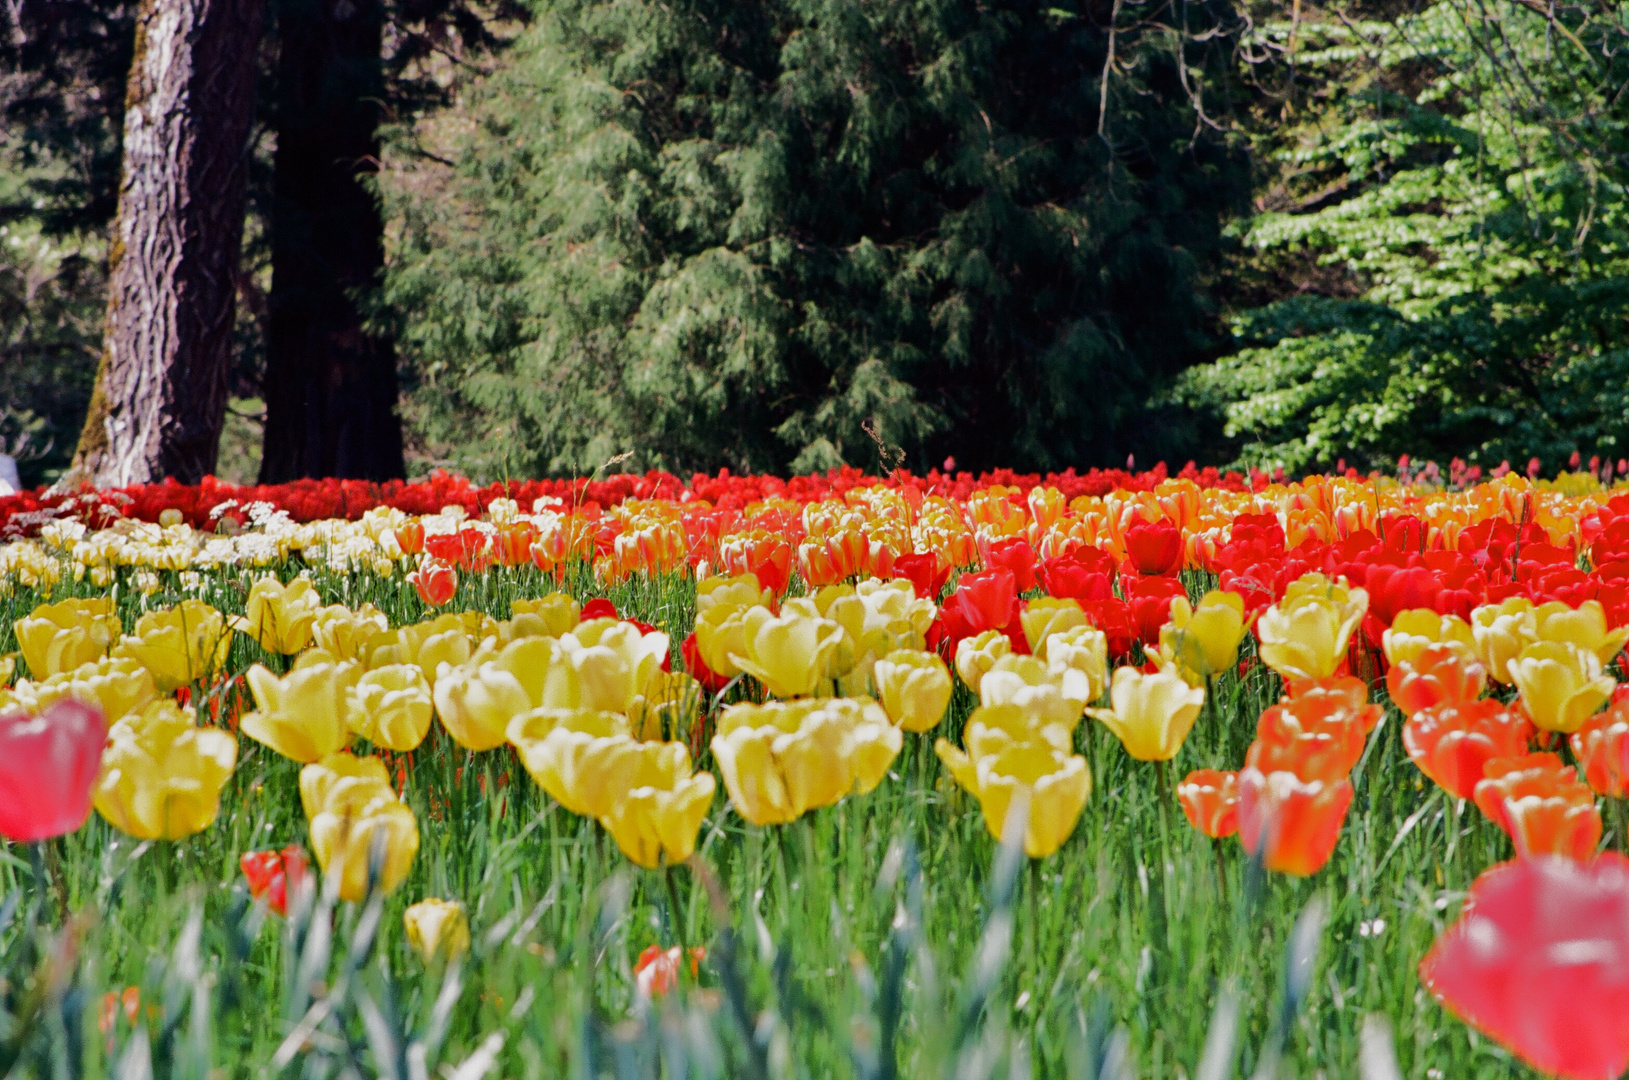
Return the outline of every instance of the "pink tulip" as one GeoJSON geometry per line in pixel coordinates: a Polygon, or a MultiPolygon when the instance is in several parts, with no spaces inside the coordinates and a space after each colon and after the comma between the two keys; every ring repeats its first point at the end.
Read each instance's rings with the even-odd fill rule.
{"type": "Polygon", "coordinates": [[[92,790],[98,777],[108,727],[101,711],[76,701],[63,700],[36,717],[19,711],[0,715],[0,835],[14,842],[35,842],[74,832],[86,822],[92,807],[92,790]]]}

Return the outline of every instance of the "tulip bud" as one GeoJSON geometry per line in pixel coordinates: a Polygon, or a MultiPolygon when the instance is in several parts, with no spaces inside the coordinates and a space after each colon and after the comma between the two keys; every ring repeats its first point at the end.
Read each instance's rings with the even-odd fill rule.
{"type": "Polygon", "coordinates": [[[439,958],[449,961],[460,956],[469,949],[471,941],[467,918],[462,904],[431,898],[412,905],[404,911],[404,926],[408,943],[428,964],[439,958]]]}

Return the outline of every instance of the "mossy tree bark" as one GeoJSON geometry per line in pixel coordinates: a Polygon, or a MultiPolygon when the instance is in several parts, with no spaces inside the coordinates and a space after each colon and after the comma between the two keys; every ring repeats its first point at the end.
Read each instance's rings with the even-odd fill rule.
{"type": "Polygon", "coordinates": [[[373,286],[383,264],[383,222],[367,177],[377,169],[384,83],[381,56],[385,13],[382,0],[280,0],[277,10],[279,40],[277,126],[272,234],[273,268],[264,388],[268,414],[260,480],[270,483],[305,477],[391,478],[403,476],[402,436],[397,407],[396,357],[393,341],[369,331],[357,298],[373,286]]]}
{"type": "Polygon", "coordinates": [[[141,0],[127,91],[119,207],[109,252],[109,296],[101,365],[71,476],[103,486],[155,481],[168,476],[194,483],[214,469],[224,411],[244,210],[248,134],[253,111],[256,47],[262,28],[263,0],[141,0]]]}

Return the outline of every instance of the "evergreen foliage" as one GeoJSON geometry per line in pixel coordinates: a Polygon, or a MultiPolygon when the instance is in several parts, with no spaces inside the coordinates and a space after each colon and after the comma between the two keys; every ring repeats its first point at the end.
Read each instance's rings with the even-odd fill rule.
{"type": "Polygon", "coordinates": [[[1249,43],[1281,71],[1293,65],[1306,97],[1285,109],[1296,120],[1270,136],[1280,173],[1257,198],[1267,209],[1248,222],[1244,238],[1262,265],[1311,258],[1328,272],[1318,286],[1245,312],[1234,324],[1241,350],[1213,366],[1188,372],[1177,397],[1192,404],[1219,403],[1247,461],[1298,470],[1335,464],[1376,465],[1399,454],[1521,464],[1536,454],[1552,469],[1572,453],[1629,456],[1629,105],[1629,19],[1617,4],[1560,5],[1552,21],[1538,5],[1442,0],[1405,17],[1361,19],[1337,9],[1303,25],[1270,23],[1249,43]]]}
{"type": "Polygon", "coordinates": [[[796,470],[851,464],[932,463],[951,453],[964,465],[1054,466],[1186,454],[1194,433],[1143,409],[1151,388],[1214,351],[1213,314],[1201,282],[1249,185],[1243,158],[1200,111],[1217,109],[1232,44],[1206,5],[1087,2],[1076,11],[1029,1],[675,0],[548,0],[500,73],[474,87],[457,173],[428,194],[386,184],[391,213],[403,220],[382,297],[418,379],[409,419],[458,466],[485,475],[589,470],[628,450],[638,466],[796,470]]]}

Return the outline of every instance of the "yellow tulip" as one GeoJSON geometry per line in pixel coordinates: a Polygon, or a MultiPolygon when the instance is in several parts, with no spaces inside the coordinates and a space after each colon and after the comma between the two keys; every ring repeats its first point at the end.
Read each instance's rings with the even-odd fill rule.
{"type": "Polygon", "coordinates": [[[864,618],[862,633],[856,637],[862,638],[875,631],[885,631],[898,642],[898,647],[921,649],[927,632],[937,614],[937,605],[930,600],[917,597],[910,582],[903,579],[870,579],[859,582],[853,589],[863,608],[864,618]]]}
{"type": "Polygon", "coordinates": [[[13,623],[19,648],[28,665],[33,678],[37,681],[93,663],[105,657],[122,632],[122,626],[109,598],[68,599],[38,606],[27,616],[13,623]]]}
{"type": "Polygon", "coordinates": [[[721,577],[711,577],[697,582],[696,593],[696,610],[698,619],[706,612],[716,607],[722,607],[742,610],[754,606],[771,607],[775,598],[773,592],[762,587],[756,575],[749,572],[740,575],[721,577]]]}
{"type": "Polygon", "coordinates": [[[339,897],[356,903],[366,899],[374,845],[383,845],[377,886],[387,893],[393,891],[405,880],[420,844],[416,818],[383,778],[384,765],[376,759],[351,757],[347,754],[333,754],[302,769],[300,788],[308,818],[312,850],[324,874],[339,874],[339,897]]]}
{"type": "Polygon", "coordinates": [[[508,741],[515,746],[522,763],[538,786],[573,813],[596,818],[609,810],[617,775],[630,775],[639,768],[640,746],[671,746],[682,751],[682,744],[643,744],[630,737],[627,718],[614,712],[543,707],[513,718],[507,730],[508,741]]]}
{"type": "Polygon", "coordinates": [[[94,798],[97,812],[118,830],[143,840],[176,840],[207,829],[218,815],[220,794],[236,764],[237,740],[226,731],[195,726],[193,712],[181,709],[172,699],[160,699],[116,722],[110,730],[94,798]]]}
{"type": "Polygon", "coordinates": [[[831,620],[792,612],[778,618],[765,609],[753,608],[745,614],[746,652],[731,657],[736,667],[758,679],[773,696],[784,699],[808,696],[820,689],[822,683],[834,677],[831,662],[844,637],[843,627],[831,620]]]}
{"type": "Polygon", "coordinates": [[[322,605],[320,597],[307,579],[297,577],[285,586],[275,577],[268,576],[257,580],[251,588],[247,599],[245,616],[233,620],[233,628],[257,641],[266,651],[283,655],[295,655],[312,641],[312,629],[322,605]]]}
{"type": "Polygon", "coordinates": [[[704,692],[694,678],[682,672],[663,672],[659,670],[640,696],[636,696],[628,711],[631,735],[641,740],[656,742],[669,738],[687,739],[699,715],[704,692]]]}
{"type": "Polygon", "coordinates": [[[606,645],[578,646],[568,649],[563,648],[552,659],[546,672],[541,703],[547,707],[628,713],[644,686],[622,653],[606,645]]]}
{"type": "Polygon", "coordinates": [[[956,672],[961,679],[975,694],[979,694],[983,678],[999,659],[1011,653],[1011,642],[1000,630],[987,630],[974,637],[961,639],[957,646],[955,661],[956,672]]]}
{"type": "Polygon", "coordinates": [[[150,672],[130,657],[109,657],[51,677],[32,687],[37,704],[30,711],[42,710],[60,700],[69,698],[100,708],[110,724],[142,708],[160,696],[150,672]]]}
{"type": "Polygon", "coordinates": [[[532,616],[540,621],[547,636],[559,637],[574,630],[580,622],[580,606],[574,598],[562,592],[554,592],[538,598],[518,598],[511,601],[511,619],[518,620],[523,616],[532,616]]]}
{"type": "Polygon", "coordinates": [[[488,663],[512,675],[526,695],[532,708],[542,704],[549,670],[562,650],[558,639],[546,636],[533,636],[513,640],[494,652],[482,654],[482,663],[488,663]]]}
{"type": "Polygon", "coordinates": [[[698,614],[693,628],[696,638],[696,646],[709,670],[724,678],[732,678],[743,673],[733,662],[732,656],[747,654],[746,624],[746,609],[716,604],[698,614]]]}
{"type": "Polygon", "coordinates": [[[402,664],[384,666],[362,674],[352,689],[352,707],[348,715],[353,731],[377,746],[397,752],[411,751],[419,746],[427,735],[434,711],[431,687],[426,683],[420,670],[416,666],[402,664]]]}
{"type": "Polygon", "coordinates": [[[416,951],[427,964],[439,958],[450,961],[464,954],[470,948],[471,940],[467,918],[462,904],[431,898],[412,905],[404,911],[404,926],[408,944],[416,951]]]}
{"type": "Polygon", "coordinates": [[[972,758],[941,738],[936,744],[936,752],[958,784],[978,799],[989,832],[998,839],[1003,835],[1013,798],[1022,790],[1029,798],[1029,814],[1024,840],[1025,853],[1033,859],[1053,855],[1072,834],[1091,792],[1091,774],[1083,757],[1058,750],[1042,742],[1014,743],[992,754],[972,758]]]}
{"type": "Polygon", "coordinates": [[[1044,655],[1049,667],[1060,679],[1064,695],[1088,703],[1099,701],[1107,687],[1107,638],[1101,631],[1089,624],[1049,634],[1044,644],[1044,655]]]}
{"type": "Polygon", "coordinates": [[[683,774],[676,767],[671,774],[651,777],[619,797],[600,821],[611,834],[624,854],[636,864],[648,868],[657,868],[664,858],[669,865],[685,861],[694,852],[698,833],[712,804],[717,783],[711,773],[690,774],[687,761],[683,774]]]}
{"type": "Polygon", "coordinates": [[[877,661],[872,670],[879,701],[889,718],[904,730],[917,733],[928,731],[939,723],[948,707],[953,691],[952,678],[942,659],[936,654],[918,650],[896,650],[877,661]]]}
{"type": "Polygon", "coordinates": [[[616,653],[628,667],[637,692],[645,687],[660,669],[667,655],[670,643],[668,635],[659,631],[643,631],[632,623],[607,618],[587,621],[560,639],[560,648],[567,653],[580,649],[603,648],[616,653]]]}
{"type": "Polygon", "coordinates": [[[1169,621],[1161,630],[1161,648],[1179,665],[1197,673],[1201,681],[1231,669],[1236,662],[1239,645],[1246,631],[1242,598],[1236,593],[1212,589],[1202,597],[1197,607],[1192,607],[1185,598],[1179,597],[1172,601],[1169,621]]]}
{"type": "Polygon", "coordinates": [[[137,620],[133,634],[122,638],[117,653],[139,661],[151,673],[160,693],[168,694],[182,686],[211,680],[225,663],[231,644],[231,635],[224,616],[214,608],[198,600],[188,599],[169,609],[150,611],[137,620]]]}
{"type": "Polygon", "coordinates": [[[1526,646],[1537,641],[1537,623],[1532,602],[1525,597],[1508,597],[1497,605],[1483,605],[1473,610],[1471,619],[1473,636],[1479,658],[1494,679],[1507,685],[1512,684],[1508,665],[1526,646]]]}
{"type": "Polygon", "coordinates": [[[505,743],[507,726],[514,717],[530,711],[535,705],[517,678],[506,669],[489,661],[481,664],[467,663],[442,670],[434,685],[433,698],[438,716],[447,732],[459,745],[476,752],[493,749],[505,743]]]}
{"type": "Polygon", "coordinates": [[[1308,573],[1290,586],[1283,601],[1263,612],[1256,626],[1262,662],[1285,678],[1319,679],[1331,676],[1344,658],[1351,635],[1367,610],[1368,597],[1363,589],[1347,587],[1343,578],[1333,583],[1319,573],[1308,573]]]}
{"type": "Polygon", "coordinates": [[[427,682],[433,686],[443,664],[454,667],[469,661],[472,655],[472,645],[469,625],[456,614],[446,614],[424,622],[401,627],[394,632],[394,642],[376,644],[370,651],[369,664],[374,667],[400,663],[410,663],[419,667],[427,682]]]}
{"type": "Polygon", "coordinates": [[[1610,676],[1603,674],[1600,660],[1594,653],[1567,642],[1543,641],[1526,646],[1508,666],[1511,680],[1519,690],[1522,702],[1535,725],[1542,730],[1570,734],[1576,731],[1610,699],[1616,684],[1610,676]]]}
{"type": "Polygon", "coordinates": [[[1088,699],[1083,696],[1087,689],[1084,679],[1073,679],[1070,693],[1065,693],[1066,670],[1056,672],[1037,657],[1009,654],[999,658],[982,679],[979,697],[983,706],[1013,705],[1040,718],[1045,722],[1065,725],[1071,730],[1083,715],[1088,699]]]}
{"type": "Polygon", "coordinates": [[[1536,638],[1541,641],[1567,642],[1592,653],[1605,665],[1609,665],[1629,640],[1629,626],[1609,631],[1603,606],[1597,601],[1590,599],[1575,609],[1563,602],[1555,601],[1540,605],[1534,611],[1536,638]]]}
{"type": "Polygon", "coordinates": [[[1032,743],[1044,744],[1055,750],[1067,753],[1073,750],[1073,724],[1060,723],[1014,705],[1003,704],[976,708],[969,717],[964,732],[964,744],[969,755],[976,757],[993,755],[1012,745],[1032,743]]]}
{"type": "Polygon", "coordinates": [[[1172,759],[1182,747],[1204,703],[1205,690],[1188,685],[1177,673],[1167,670],[1150,676],[1133,667],[1123,666],[1115,670],[1110,693],[1113,708],[1107,709],[1096,708],[1088,710],[1117,736],[1131,757],[1145,761],[1160,761],[1172,759]]]}
{"type": "Polygon", "coordinates": [[[1088,619],[1077,601],[1070,599],[1038,598],[1029,602],[1019,617],[1023,632],[1032,654],[1039,656],[1045,656],[1044,647],[1047,640],[1052,634],[1088,625],[1088,619]]]}
{"type": "Polygon", "coordinates": [[[384,614],[371,604],[365,604],[355,612],[340,603],[319,609],[311,625],[314,643],[341,660],[367,662],[374,641],[388,632],[388,622],[384,614]]]}
{"type": "Polygon", "coordinates": [[[335,663],[318,663],[294,669],[281,678],[257,663],[245,675],[258,709],[241,717],[241,732],[288,758],[303,763],[314,762],[345,747],[351,739],[349,690],[353,672],[335,663]]]}
{"type": "Polygon", "coordinates": [[[902,733],[875,702],[847,698],[733,705],[722,714],[711,746],[731,801],[743,818],[758,825],[783,824],[796,819],[809,810],[832,804],[850,794],[866,794],[879,783],[903,745],[902,733]]]}
{"type": "Polygon", "coordinates": [[[1436,645],[1444,645],[1453,649],[1467,661],[1477,659],[1476,641],[1470,624],[1456,615],[1440,614],[1431,609],[1411,609],[1399,613],[1383,635],[1383,649],[1390,665],[1416,662],[1426,648],[1436,645]]]}

